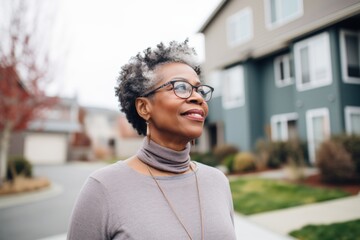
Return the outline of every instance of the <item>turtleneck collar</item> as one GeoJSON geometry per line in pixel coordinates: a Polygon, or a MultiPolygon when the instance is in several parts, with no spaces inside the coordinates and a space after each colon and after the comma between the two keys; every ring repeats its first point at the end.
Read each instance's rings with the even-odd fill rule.
{"type": "Polygon", "coordinates": [[[162,146],[151,140],[148,143],[148,140],[145,136],[142,146],[137,153],[137,157],[143,162],[153,168],[163,171],[174,173],[180,173],[184,172],[188,170],[190,166],[190,143],[187,144],[184,150],[180,151],[176,151],[162,146]]]}

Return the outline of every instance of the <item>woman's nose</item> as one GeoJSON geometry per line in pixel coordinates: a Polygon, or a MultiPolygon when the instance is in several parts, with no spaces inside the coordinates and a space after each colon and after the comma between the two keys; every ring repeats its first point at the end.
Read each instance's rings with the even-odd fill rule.
{"type": "Polygon", "coordinates": [[[194,89],[193,89],[191,94],[189,98],[188,99],[189,102],[197,103],[200,104],[204,102],[204,100],[200,93],[199,93],[194,89]]]}

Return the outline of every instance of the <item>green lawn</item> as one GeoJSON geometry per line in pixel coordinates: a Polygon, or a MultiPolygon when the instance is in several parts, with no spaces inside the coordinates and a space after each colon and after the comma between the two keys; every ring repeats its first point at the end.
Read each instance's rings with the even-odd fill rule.
{"type": "Polygon", "coordinates": [[[351,194],[341,191],[342,190],[317,188],[291,183],[279,180],[262,179],[256,178],[240,178],[230,182],[230,186],[232,192],[235,211],[247,215],[274,210],[312,203],[349,196],[351,194]]]}
{"type": "Polygon", "coordinates": [[[337,223],[326,225],[309,225],[304,227],[299,230],[291,231],[290,235],[298,239],[303,240],[360,240],[360,219],[356,220],[339,223],[337,223]]]}

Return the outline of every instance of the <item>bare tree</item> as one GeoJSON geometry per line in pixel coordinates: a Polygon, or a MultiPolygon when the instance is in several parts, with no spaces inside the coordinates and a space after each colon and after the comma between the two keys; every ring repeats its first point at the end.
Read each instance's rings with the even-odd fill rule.
{"type": "Polygon", "coordinates": [[[39,115],[41,111],[55,103],[56,98],[50,98],[45,96],[45,89],[51,80],[50,62],[48,48],[46,48],[46,43],[51,37],[51,31],[42,23],[41,14],[44,10],[40,4],[45,3],[41,1],[15,0],[1,0],[0,11],[0,34],[1,38],[0,45],[0,186],[5,178],[7,166],[8,151],[11,134],[15,131],[24,130],[30,121],[39,115]]]}

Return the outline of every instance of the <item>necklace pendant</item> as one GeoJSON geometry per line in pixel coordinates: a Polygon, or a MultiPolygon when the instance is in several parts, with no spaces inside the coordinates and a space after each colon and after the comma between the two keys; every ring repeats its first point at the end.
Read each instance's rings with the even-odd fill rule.
{"type": "MultiPolygon", "coordinates": [[[[158,188],[168,205],[178,221],[181,225],[184,230],[187,234],[190,240],[192,240],[193,239],[189,231],[186,227],[182,220],[180,218],[172,204],[169,199],[166,195],[164,191],[150,169],[151,168],[147,165],[146,164],[149,173],[156,184],[158,188]]],[[[190,170],[194,172],[196,184],[196,188],[197,192],[199,209],[200,214],[201,234],[201,240],[205,239],[204,238],[203,216],[202,211],[201,201],[200,197],[200,193],[197,175],[196,170],[195,172],[193,168],[190,163],[190,170]]]]}

